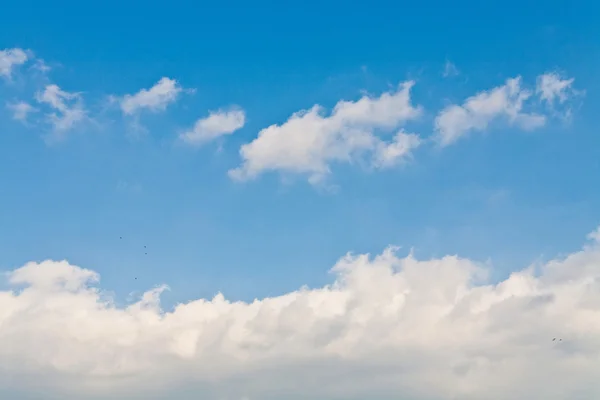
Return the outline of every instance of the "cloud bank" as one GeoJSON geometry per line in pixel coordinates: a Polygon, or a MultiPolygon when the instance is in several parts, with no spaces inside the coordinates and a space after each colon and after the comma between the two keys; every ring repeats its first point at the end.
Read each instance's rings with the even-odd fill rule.
{"type": "Polygon", "coordinates": [[[250,303],[229,301],[220,293],[211,300],[200,299],[180,304],[171,312],[161,311],[159,297],[165,286],[147,291],[138,302],[122,307],[116,306],[108,294],[98,288],[98,273],[61,261],[31,262],[7,274],[10,289],[0,292],[0,386],[9,398],[114,399],[279,399],[283,398],[346,399],[530,399],[600,398],[600,237],[597,230],[579,252],[513,273],[505,280],[493,285],[486,280],[487,266],[455,256],[426,260],[399,256],[393,247],[375,257],[347,254],[332,267],[333,283],[321,288],[303,288],[280,296],[256,300],[250,303]]]}

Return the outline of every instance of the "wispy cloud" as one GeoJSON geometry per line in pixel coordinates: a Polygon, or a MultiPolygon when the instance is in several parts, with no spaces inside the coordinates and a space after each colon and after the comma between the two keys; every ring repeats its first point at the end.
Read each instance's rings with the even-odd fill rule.
{"type": "Polygon", "coordinates": [[[454,77],[459,75],[460,73],[456,66],[451,62],[447,60],[444,66],[444,71],[443,69],[442,75],[445,77],[454,77]]]}
{"type": "Polygon", "coordinates": [[[573,90],[572,86],[574,82],[574,78],[564,79],[556,72],[549,72],[537,77],[537,83],[536,92],[542,100],[550,104],[554,104],[554,102],[563,103],[573,94],[573,90]]]}
{"type": "Polygon", "coordinates": [[[26,102],[20,101],[19,102],[7,103],[7,108],[11,110],[13,114],[13,119],[26,123],[28,115],[39,110],[26,102]]]}
{"type": "Polygon", "coordinates": [[[0,76],[9,79],[11,78],[14,70],[18,67],[24,64],[29,60],[32,55],[30,51],[19,48],[8,49],[0,50],[0,76]]]}
{"type": "Polygon", "coordinates": [[[222,136],[231,134],[240,129],[244,126],[246,120],[246,116],[243,110],[237,108],[233,108],[229,110],[220,110],[210,112],[208,116],[197,120],[192,129],[182,133],[179,136],[180,140],[190,145],[199,146],[222,136]]]}
{"type": "Polygon", "coordinates": [[[184,90],[176,80],[164,77],[149,89],[142,89],[138,92],[134,94],[126,94],[120,101],[120,106],[123,113],[127,115],[132,115],[142,110],[147,110],[151,112],[160,112],[165,110],[171,104],[175,102],[182,91],[184,90]]]}
{"type": "Polygon", "coordinates": [[[46,115],[56,134],[63,134],[70,130],[78,124],[87,119],[87,112],[84,107],[82,98],[80,93],[71,93],[61,90],[57,84],[50,84],[45,87],[43,91],[36,93],[36,99],[39,103],[47,105],[53,111],[46,114],[46,115]]]}
{"type": "Polygon", "coordinates": [[[120,180],[117,184],[116,189],[121,192],[132,193],[138,194],[142,192],[142,185],[139,183],[130,182],[122,180],[120,180]]]}
{"type": "Polygon", "coordinates": [[[451,145],[470,132],[484,131],[491,122],[499,118],[504,118],[510,124],[526,130],[536,129],[544,125],[546,121],[546,116],[540,114],[523,112],[523,106],[525,101],[532,96],[532,92],[522,88],[521,76],[516,78],[508,79],[504,85],[496,87],[487,91],[483,91],[465,100],[462,105],[451,105],[445,108],[436,116],[435,123],[436,139],[441,146],[451,145]]]}

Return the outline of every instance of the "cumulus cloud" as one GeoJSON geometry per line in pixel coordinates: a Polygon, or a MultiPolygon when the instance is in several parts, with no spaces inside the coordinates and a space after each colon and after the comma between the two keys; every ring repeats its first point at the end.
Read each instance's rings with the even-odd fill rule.
{"type": "Polygon", "coordinates": [[[192,129],[180,134],[178,138],[188,144],[198,146],[224,135],[229,135],[240,129],[244,126],[246,118],[245,112],[240,109],[232,109],[230,110],[220,110],[210,112],[208,117],[197,120],[192,129]]]}
{"type": "Polygon", "coordinates": [[[19,48],[8,49],[0,50],[0,76],[7,78],[11,78],[13,72],[15,68],[26,63],[30,57],[30,52],[19,48]]]}
{"type": "Polygon", "coordinates": [[[39,103],[44,104],[54,110],[46,115],[56,133],[62,134],[72,129],[73,127],[82,122],[87,118],[87,112],[84,107],[82,98],[80,93],[72,93],[61,90],[56,84],[50,84],[45,87],[43,91],[36,93],[36,99],[39,103]]]}
{"type": "Polygon", "coordinates": [[[26,123],[28,115],[38,110],[26,102],[20,101],[21,102],[9,103],[7,104],[7,108],[12,111],[13,115],[13,119],[26,123]]]}
{"type": "Polygon", "coordinates": [[[448,146],[473,131],[484,131],[490,123],[499,118],[504,118],[511,124],[526,130],[531,130],[543,126],[547,120],[544,115],[523,112],[523,103],[532,95],[531,91],[522,88],[520,76],[506,80],[505,84],[487,91],[483,91],[465,100],[462,105],[451,105],[443,109],[435,119],[435,127],[438,143],[442,146],[448,146]]]}
{"type": "Polygon", "coordinates": [[[127,115],[132,115],[144,109],[154,112],[165,111],[168,105],[175,102],[183,89],[176,80],[167,77],[163,77],[153,86],[149,89],[142,89],[133,95],[127,94],[120,100],[120,104],[122,112],[127,115]]]}
{"type": "Polygon", "coordinates": [[[382,139],[375,135],[375,130],[393,130],[406,121],[419,117],[422,112],[421,107],[411,105],[410,91],[415,82],[410,81],[402,84],[396,90],[384,93],[378,97],[364,96],[356,101],[338,101],[330,115],[326,116],[323,108],[317,104],[310,109],[297,112],[281,125],[272,125],[260,131],[256,139],[240,148],[240,154],[243,160],[241,166],[228,172],[232,178],[240,180],[252,179],[267,171],[273,171],[306,174],[311,182],[319,182],[330,173],[330,164],[336,162],[352,162],[366,154],[370,154],[377,158],[378,150],[382,148],[382,139]]]}
{"type": "Polygon", "coordinates": [[[43,398],[182,399],[238,399],[243,397],[261,399],[301,398],[378,399],[400,398],[423,399],[531,399],[600,398],[600,243],[596,235],[590,235],[591,242],[571,255],[512,273],[508,278],[495,284],[487,281],[488,266],[455,256],[426,260],[399,256],[393,247],[376,256],[347,254],[332,267],[333,283],[317,289],[302,288],[294,292],[249,302],[229,301],[220,293],[211,300],[199,299],[179,305],[167,313],[160,308],[162,286],[149,290],[135,303],[119,307],[98,286],[99,274],[63,261],[32,262],[8,273],[8,283],[16,287],[0,292],[0,387],[15,400],[39,390],[43,398]]]}

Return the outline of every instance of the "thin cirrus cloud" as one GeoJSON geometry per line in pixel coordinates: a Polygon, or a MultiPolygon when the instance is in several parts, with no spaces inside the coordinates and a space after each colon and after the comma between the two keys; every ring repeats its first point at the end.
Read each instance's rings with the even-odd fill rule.
{"type": "Polygon", "coordinates": [[[237,108],[232,108],[228,110],[211,111],[207,117],[199,119],[190,130],[184,132],[179,135],[179,139],[191,146],[199,146],[225,135],[229,135],[240,129],[244,126],[246,119],[246,115],[244,110],[237,108]]]}
{"type": "Polygon", "coordinates": [[[460,73],[460,72],[455,65],[451,61],[447,60],[444,66],[444,69],[442,73],[442,76],[446,78],[455,77],[461,74],[460,73]]]}
{"type": "Polygon", "coordinates": [[[488,400],[538,398],[600,398],[600,382],[597,368],[600,360],[600,236],[597,230],[581,250],[543,264],[515,271],[507,278],[494,284],[488,281],[489,266],[453,255],[421,261],[412,255],[400,258],[392,247],[375,257],[347,254],[332,267],[333,283],[315,289],[303,288],[278,296],[248,302],[227,300],[222,294],[177,305],[172,311],[162,311],[159,300],[165,285],[147,291],[133,304],[118,306],[107,292],[98,288],[99,274],[63,261],[31,262],[6,274],[10,287],[0,292],[0,387],[13,389],[10,398],[21,398],[42,390],[45,398],[78,399],[171,399],[241,399],[321,398],[374,399],[409,398],[417,400],[459,398],[488,400]]]}
{"type": "Polygon", "coordinates": [[[176,80],[166,77],[162,77],[155,85],[148,89],[142,89],[134,94],[127,94],[120,99],[120,105],[122,112],[126,115],[133,115],[143,110],[147,110],[155,113],[165,111],[168,106],[176,101],[183,90],[184,90],[176,80]]]}
{"type": "Polygon", "coordinates": [[[9,103],[6,105],[8,109],[12,111],[13,115],[13,119],[26,123],[29,115],[39,110],[28,103],[23,101],[18,101],[20,102],[9,103]]]}
{"type": "Polygon", "coordinates": [[[437,142],[443,147],[453,144],[471,132],[482,131],[486,130],[493,121],[503,118],[510,124],[526,130],[531,130],[543,126],[546,122],[546,116],[540,114],[523,112],[524,102],[532,96],[532,92],[523,88],[521,76],[507,80],[505,84],[477,94],[466,99],[462,105],[453,104],[443,109],[437,116],[434,122],[437,142]]]}
{"type": "Polygon", "coordinates": [[[365,96],[356,101],[338,101],[330,115],[326,116],[323,107],[316,105],[310,109],[297,112],[281,125],[273,125],[261,130],[257,138],[241,147],[242,165],[229,171],[230,177],[237,180],[247,180],[252,179],[268,171],[274,171],[307,175],[310,183],[319,183],[328,176],[331,163],[350,163],[366,155],[370,156],[374,165],[382,167],[393,165],[409,155],[412,150],[421,143],[417,136],[397,129],[405,122],[418,118],[422,113],[422,108],[411,104],[410,91],[415,82],[409,81],[399,85],[397,89],[384,93],[377,97],[365,96]],[[390,143],[375,135],[376,130],[397,130],[396,136],[390,143]]]}
{"type": "Polygon", "coordinates": [[[20,48],[14,48],[8,49],[0,50],[0,76],[9,79],[11,78],[14,70],[18,67],[26,63],[31,57],[31,52],[20,48]]]}

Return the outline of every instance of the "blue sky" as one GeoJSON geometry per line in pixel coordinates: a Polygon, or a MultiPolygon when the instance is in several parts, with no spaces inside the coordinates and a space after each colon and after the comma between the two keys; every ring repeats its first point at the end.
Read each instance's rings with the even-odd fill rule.
{"type": "Polygon", "coordinates": [[[597,369],[600,362],[600,144],[597,113],[600,108],[600,2],[565,2],[502,1],[330,2],[117,2],[111,0],[97,3],[22,1],[4,5],[0,17],[0,267],[5,274],[0,286],[0,397],[16,399],[148,399],[271,400],[302,398],[327,399],[460,399],[600,398],[597,369]]]}
{"type": "Polygon", "coordinates": [[[600,220],[600,191],[594,181],[600,174],[600,143],[594,118],[598,105],[600,51],[597,2],[539,4],[532,2],[422,2],[418,4],[371,2],[364,4],[306,2],[294,7],[272,2],[214,4],[106,2],[94,6],[79,2],[52,4],[25,1],[14,4],[1,17],[0,47],[29,49],[52,69],[44,75],[31,69],[32,61],[18,69],[12,82],[1,82],[2,101],[33,101],[34,93],[50,82],[69,92],[81,92],[90,115],[98,122],[76,127],[59,143],[49,144],[42,138],[51,129],[45,124],[26,126],[12,118],[10,109],[1,110],[0,177],[2,188],[0,266],[9,270],[30,260],[65,259],[101,273],[103,285],[124,298],[129,292],[166,282],[173,290],[164,297],[169,303],[223,292],[230,298],[248,299],[283,293],[303,285],[318,286],[330,281],[327,271],[346,251],[378,253],[390,243],[413,249],[422,258],[452,254],[494,262],[496,279],[541,257],[572,251],[600,220]],[[524,83],[534,88],[536,76],[553,70],[575,79],[573,87],[586,93],[573,100],[573,116],[568,124],[556,119],[529,133],[500,122],[445,149],[421,145],[408,164],[378,172],[347,164],[334,165],[328,181],[337,186],[335,193],[313,187],[301,175],[283,183],[276,171],[247,182],[235,182],[226,173],[240,164],[239,146],[254,140],[261,129],[284,122],[293,113],[319,104],[329,110],[340,100],[356,101],[364,91],[376,96],[406,80],[415,80],[410,100],[424,108],[422,118],[407,125],[424,138],[434,135],[434,117],[449,103],[461,104],[467,97],[503,84],[506,79],[520,75],[524,83]],[[107,97],[128,95],[153,86],[162,77],[169,77],[196,93],[183,93],[163,112],[140,114],[139,121],[148,131],[136,137],[119,109],[106,109],[107,97]],[[211,111],[234,104],[246,111],[246,124],[236,132],[196,149],[174,144],[177,134],[211,111]],[[458,76],[442,77],[447,60],[458,68],[458,76]]]}

